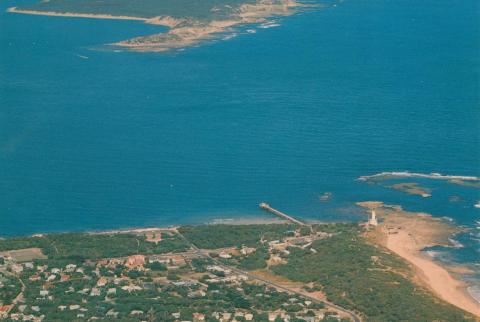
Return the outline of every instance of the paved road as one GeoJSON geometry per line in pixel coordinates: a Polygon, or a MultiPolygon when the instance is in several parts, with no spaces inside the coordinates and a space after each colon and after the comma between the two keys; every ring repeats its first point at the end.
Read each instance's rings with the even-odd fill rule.
{"type": "Polygon", "coordinates": [[[316,298],[303,293],[283,286],[266,279],[256,276],[244,271],[234,267],[226,265],[212,257],[207,253],[203,251],[197,247],[184,236],[184,235],[177,231],[177,234],[196,251],[196,253],[203,257],[207,258],[213,261],[217,265],[235,272],[246,276],[251,279],[262,282],[262,283],[287,292],[295,294],[313,301],[313,302],[322,303],[327,307],[335,309],[344,313],[350,317],[352,321],[356,322],[360,322],[362,321],[359,316],[355,313],[339,306],[335,304],[324,300],[320,300],[316,298]]]}

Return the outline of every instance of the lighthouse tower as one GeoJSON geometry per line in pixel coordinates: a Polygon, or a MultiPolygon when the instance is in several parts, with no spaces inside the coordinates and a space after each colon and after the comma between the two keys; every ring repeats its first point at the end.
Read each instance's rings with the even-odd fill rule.
{"type": "Polygon", "coordinates": [[[375,226],[379,225],[378,224],[378,222],[375,211],[373,208],[371,211],[370,217],[369,215],[368,225],[375,226]]]}

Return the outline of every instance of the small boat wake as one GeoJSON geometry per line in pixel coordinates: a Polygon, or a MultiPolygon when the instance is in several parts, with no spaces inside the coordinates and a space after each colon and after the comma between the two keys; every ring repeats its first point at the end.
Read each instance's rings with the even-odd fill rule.
{"type": "Polygon", "coordinates": [[[82,59],[89,59],[89,57],[84,55],[79,54],[75,54],[76,56],[82,59]]]}

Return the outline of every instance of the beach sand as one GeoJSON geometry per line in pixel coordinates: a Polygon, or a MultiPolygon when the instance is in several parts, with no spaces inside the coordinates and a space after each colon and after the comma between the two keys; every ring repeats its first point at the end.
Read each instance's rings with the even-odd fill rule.
{"type": "MultiPolygon", "coordinates": [[[[379,243],[406,260],[413,266],[415,273],[414,281],[428,288],[440,298],[480,318],[480,304],[467,293],[468,285],[452,274],[460,272],[468,273],[468,269],[457,267],[450,269],[439,264],[421,250],[427,247],[449,244],[448,237],[460,230],[440,220],[424,213],[412,213],[404,211],[399,206],[388,206],[376,204],[375,206],[377,215],[383,219],[383,223],[370,232],[379,243]]],[[[373,204],[361,203],[360,205],[370,209],[373,204]]]]}

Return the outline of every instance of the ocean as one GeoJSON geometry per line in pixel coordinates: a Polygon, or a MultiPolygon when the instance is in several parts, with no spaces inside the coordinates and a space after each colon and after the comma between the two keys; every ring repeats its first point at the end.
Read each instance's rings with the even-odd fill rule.
{"type": "Polygon", "coordinates": [[[354,202],[372,200],[401,205],[407,210],[427,212],[472,230],[455,237],[460,247],[442,250],[443,258],[480,265],[480,209],[473,206],[480,200],[480,189],[437,180],[408,178],[432,189],[432,198],[424,198],[356,180],[361,176],[392,170],[480,177],[480,3],[475,0],[380,1],[346,1],[274,20],[268,29],[249,25],[221,38],[183,50],[160,54],[127,52],[104,44],[166,30],[143,22],[36,16],[6,13],[7,7],[28,3],[24,1],[0,1],[0,235],[7,236],[47,232],[107,229],[211,222],[216,219],[270,217],[257,207],[263,201],[300,219],[325,221],[366,220],[366,215],[354,202]]]}

